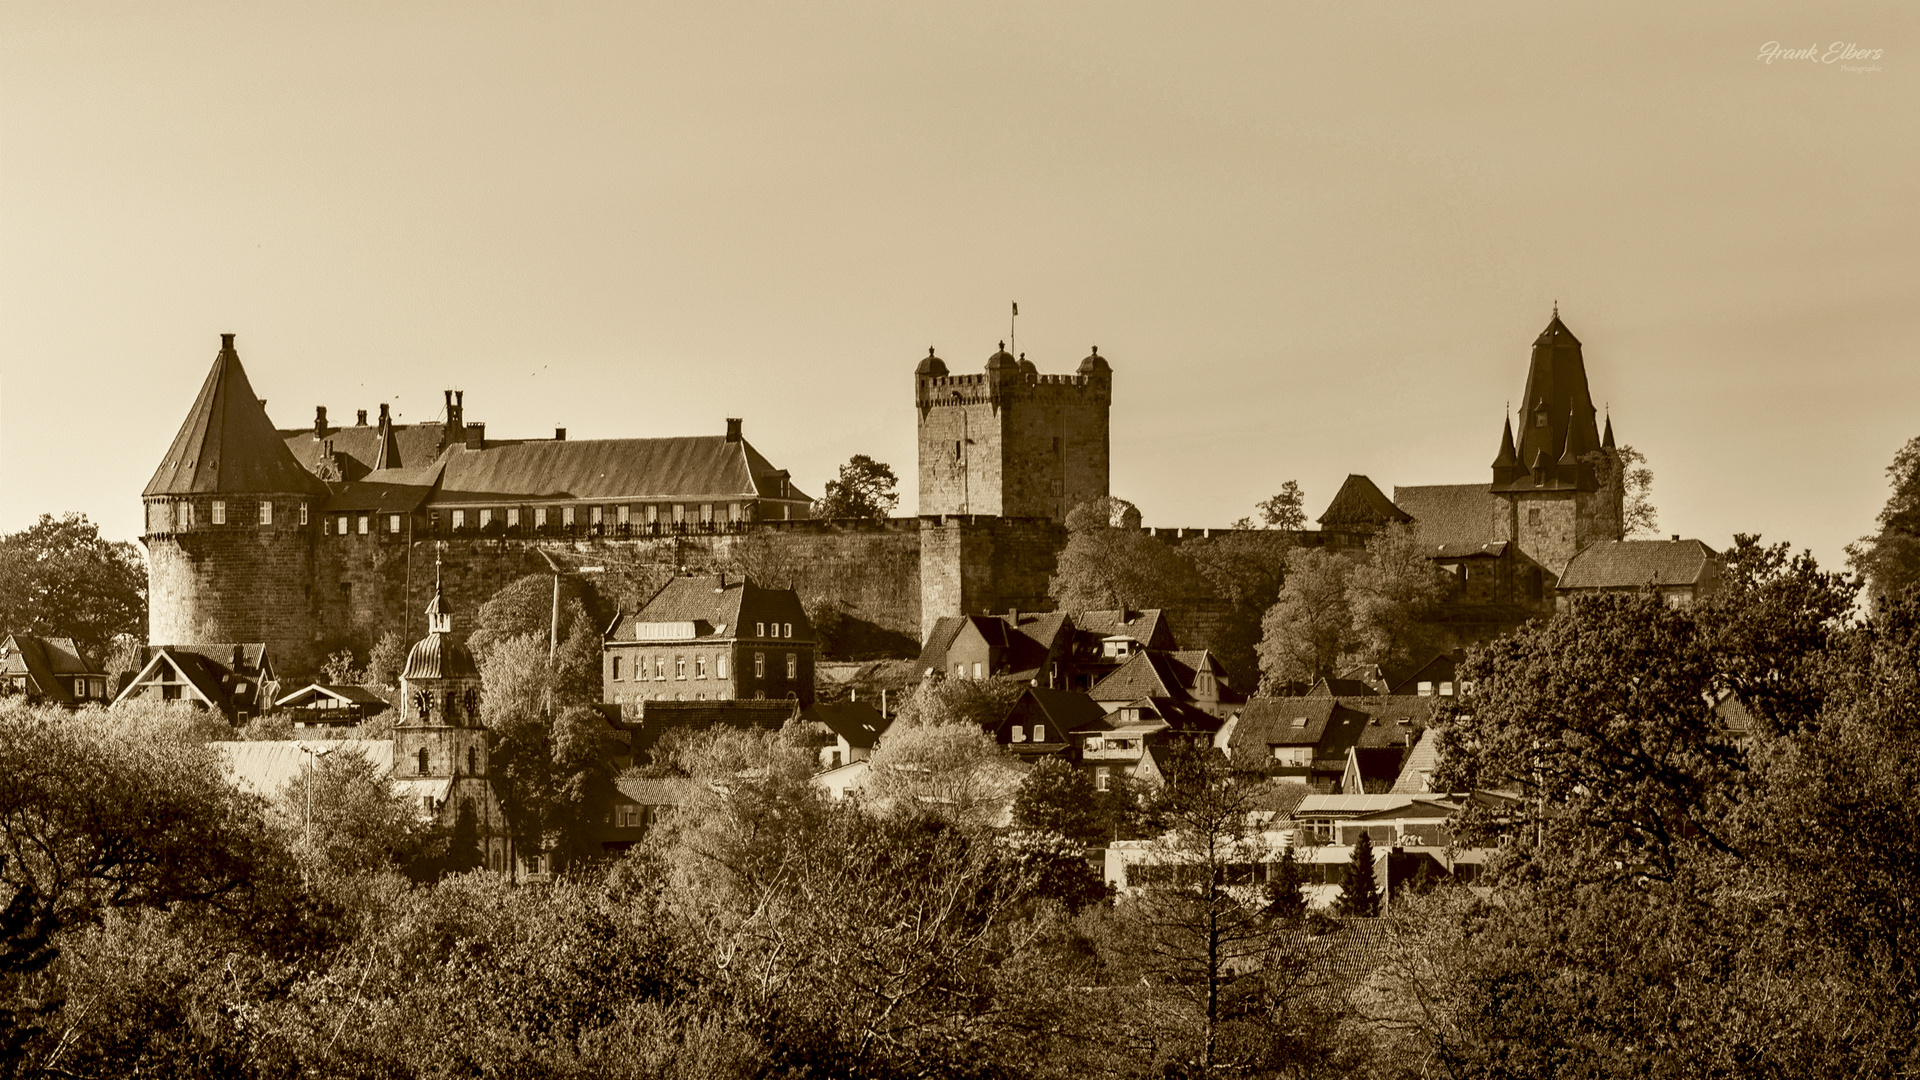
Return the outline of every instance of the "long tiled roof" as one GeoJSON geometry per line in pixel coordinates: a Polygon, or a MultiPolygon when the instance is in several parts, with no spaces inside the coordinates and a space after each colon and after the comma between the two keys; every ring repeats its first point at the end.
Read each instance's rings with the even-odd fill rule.
{"type": "Polygon", "coordinates": [[[1409,751],[1401,766],[1400,772],[1390,791],[1395,794],[1422,794],[1428,791],[1428,778],[1437,770],[1440,758],[1437,737],[1431,733],[1424,733],[1409,751]]]}
{"type": "Polygon", "coordinates": [[[1650,584],[1665,585],[1700,584],[1712,574],[1717,554],[1698,540],[1657,541],[1651,540],[1599,542],[1586,547],[1573,557],[1558,582],[1559,589],[1599,589],[1644,587],[1650,584]]]}
{"type": "Polygon", "coordinates": [[[1171,628],[1161,609],[1125,610],[1086,611],[1073,613],[1072,620],[1077,629],[1097,637],[1126,637],[1148,648],[1171,649],[1175,647],[1171,628]]]}
{"type": "Polygon", "coordinates": [[[1494,500],[1488,483],[1457,485],[1395,486],[1393,503],[1412,517],[1418,538],[1426,545],[1467,545],[1475,549],[1494,542],[1494,500]]]}
{"type": "Polygon", "coordinates": [[[82,659],[72,638],[42,637],[26,634],[14,634],[5,640],[6,651],[0,651],[0,660],[10,651],[31,676],[41,693],[63,703],[74,703],[70,676],[85,674],[105,674],[94,670],[82,659]],[[65,681],[57,677],[62,675],[69,676],[65,681]]]}
{"type": "Polygon", "coordinates": [[[490,443],[483,449],[467,449],[463,443],[449,447],[442,458],[444,469],[435,503],[479,503],[512,499],[806,499],[793,487],[782,495],[775,469],[745,441],[716,436],[587,440],[542,440],[490,443]]]}
{"type": "Polygon", "coordinates": [[[143,496],[243,493],[304,493],[325,497],[326,485],[294,459],[252,389],[232,342],[232,335],[224,335],[223,346],[186,419],[156,472],[143,491],[143,496]]]}
{"type": "Polygon", "coordinates": [[[373,425],[325,428],[317,438],[313,429],[282,429],[278,432],[287,448],[304,467],[317,471],[329,446],[334,454],[350,458],[357,466],[352,473],[363,473],[379,469],[421,468],[433,464],[441,453],[445,423],[433,422],[390,426],[385,459],[381,455],[380,427],[373,425]]]}
{"type": "Polygon", "coordinates": [[[230,780],[242,790],[270,798],[277,796],[290,784],[302,778],[312,756],[357,755],[366,759],[379,776],[388,774],[392,766],[393,742],[389,740],[269,740],[257,741],[213,742],[208,745],[224,759],[230,780]]]}
{"type": "Polygon", "coordinates": [[[1351,746],[1389,746],[1417,736],[1428,725],[1436,698],[1376,695],[1356,698],[1309,697],[1289,698],[1253,698],[1244,706],[1230,739],[1235,761],[1265,761],[1272,746],[1313,746],[1316,758],[1343,757],[1351,746]]]}
{"type": "Polygon", "coordinates": [[[1142,652],[1136,654],[1104,678],[1093,689],[1092,696],[1095,701],[1128,701],[1149,697],[1187,698],[1187,685],[1173,669],[1173,663],[1166,655],[1153,652],[1142,652]]]}
{"type": "Polygon", "coordinates": [[[869,704],[862,702],[851,702],[843,704],[816,703],[802,712],[802,718],[816,720],[855,749],[871,750],[891,722],[869,704]]]}

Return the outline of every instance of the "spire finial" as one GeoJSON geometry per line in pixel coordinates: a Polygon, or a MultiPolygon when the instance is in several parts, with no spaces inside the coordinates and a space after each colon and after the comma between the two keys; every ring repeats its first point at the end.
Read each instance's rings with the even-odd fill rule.
{"type": "Polygon", "coordinates": [[[1554,318],[1558,318],[1557,298],[1555,298],[1553,302],[1553,308],[1552,313],[1554,318]]]}

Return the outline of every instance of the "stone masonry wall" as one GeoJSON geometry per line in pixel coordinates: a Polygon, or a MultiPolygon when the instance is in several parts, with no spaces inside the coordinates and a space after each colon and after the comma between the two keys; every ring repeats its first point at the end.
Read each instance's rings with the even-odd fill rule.
{"type": "Polygon", "coordinates": [[[236,524],[148,536],[149,586],[148,642],[155,644],[267,642],[275,668],[301,670],[317,664],[313,580],[314,530],[293,524],[270,527],[236,524]]]}

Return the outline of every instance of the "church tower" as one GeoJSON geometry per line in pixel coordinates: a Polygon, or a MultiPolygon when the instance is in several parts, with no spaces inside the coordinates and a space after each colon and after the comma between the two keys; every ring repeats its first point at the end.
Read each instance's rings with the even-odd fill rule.
{"type": "Polygon", "coordinates": [[[1511,541],[1537,570],[1525,588],[1533,600],[1547,595],[1573,555],[1594,542],[1621,539],[1623,493],[1610,420],[1604,438],[1599,434],[1580,342],[1558,317],[1557,306],[1549,323],[1534,342],[1528,376],[1518,412],[1518,436],[1509,417],[1492,470],[1495,539],[1511,541]]]}
{"type": "Polygon", "coordinates": [[[453,635],[451,610],[445,601],[436,574],[435,594],[426,609],[428,635],[413,645],[400,678],[400,716],[394,726],[392,776],[407,798],[460,836],[460,817],[470,814],[474,837],[488,869],[504,869],[508,853],[501,814],[490,780],[486,729],[481,719],[482,678],[463,637],[453,635]]]}
{"type": "Polygon", "coordinates": [[[931,349],[915,370],[919,441],[919,511],[920,516],[977,515],[1010,518],[1040,518],[1062,523],[1071,507],[1109,494],[1109,415],[1112,381],[1111,368],[1095,347],[1072,375],[1041,374],[1031,361],[1008,354],[1003,341],[980,375],[950,375],[943,361],[931,349]]]}
{"type": "Polygon", "coordinates": [[[240,362],[232,334],[223,334],[221,349],[183,425],[142,495],[149,566],[149,642],[156,645],[265,642],[276,665],[285,672],[317,670],[313,561],[321,508],[330,493],[326,485],[297,462],[269,419],[240,362]]]}

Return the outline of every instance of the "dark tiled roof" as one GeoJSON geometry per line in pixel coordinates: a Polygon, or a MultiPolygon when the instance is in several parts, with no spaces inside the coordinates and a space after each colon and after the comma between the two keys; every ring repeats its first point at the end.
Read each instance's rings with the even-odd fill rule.
{"type": "Polygon", "coordinates": [[[1355,746],[1352,751],[1355,762],[1358,766],[1364,791],[1354,793],[1387,793],[1395,783],[1408,750],[1403,746],[1355,746]]]}
{"type": "Polygon", "coordinates": [[[1027,687],[1008,714],[1010,718],[1036,714],[1047,722],[1053,729],[1068,733],[1090,729],[1098,725],[1107,713],[1090,697],[1083,693],[1034,687],[1027,687]]]}
{"type": "Polygon", "coordinates": [[[1150,697],[1164,697],[1185,698],[1191,674],[1184,681],[1174,669],[1174,662],[1164,654],[1153,652],[1142,652],[1136,654],[1099,682],[1093,689],[1091,697],[1097,701],[1128,701],[1150,697]]]}
{"type": "Polygon", "coordinates": [[[470,450],[460,443],[448,448],[436,503],[480,503],[517,498],[595,499],[807,499],[794,488],[781,496],[775,469],[743,440],[733,441],[720,435],[661,438],[586,440],[542,440],[489,443],[485,449],[470,450]]]}
{"type": "Polygon", "coordinates": [[[1432,546],[1446,545],[1475,550],[1494,542],[1494,501],[1489,484],[1477,484],[1394,487],[1393,503],[1413,518],[1418,538],[1422,543],[1432,546]]]}
{"type": "Polygon", "coordinates": [[[299,696],[306,694],[325,694],[335,696],[354,704],[365,705],[390,705],[388,697],[373,687],[357,684],[332,684],[314,682],[283,696],[274,704],[282,705],[299,696]]]}
{"type": "Polygon", "coordinates": [[[678,806],[690,800],[695,782],[689,779],[669,777],[665,778],[621,778],[615,780],[615,787],[619,796],[643,806],[678,806]]]}
{"type": "Polygon", "coordinates": [[[249,382],[229,338],[224,344],[186,419],[158,469],[143,491],[142,496],[244,493],[305,493],[325,497],[326,485],[296,461],[273,426],[249,382]]]}
{"type": "Polygon", "coordinates": [[[1381,692],[1369,681],[1343,678],[1323,678],[1312,685],[1304,697],[1347,698],[1371,696],[1381,692]]]}
{"type": "Polygon", "coordinates": [[[1075,612],[1071,616],[1073,623],[1079,630],[1099,638],[1114,637],[1126,637],[1150,649],[1173,650],[1176,644],[1170,623],[1160,609],[1116,610],[1075,612]]]}
{"type": "Polygon", "coordinates": [[[1354,698],[1305,697],[1301,698],[1253,698],[1244,706],[1230,741],[1235,761],[1267,761],[1270,746],[1314,746],[1316,759],[1343,758],[1352,746],[1388,746],[1417,737],[1430,721],[1435,699],[1428,698],[1376,695],[1354,698]]]}
{"type": "Polygon", "coordinates": [[[324,512],[367,511],[381,513],[412,513],[428,501],[439,474],[438,465],[416,470],[384,470],[369,474],[358,481],[343,481],[330,485],[332,493],[322,508],[324,512]]]}
{"type": "Polygon", "coordinates": [[[1350,473],[1318,520],[1321,525],[1333,527],[1378,526],[1390,523],[1412,521],[1411,516],[1390,501],[1367,476],[1350,473]]]}
{"type": "Polygon", "coordinates": [[[316,437],[313,429],[283,429],[278,432],[290,452],[306,469],[318,471],[330,441],[333,453],[351,458],[359,467],[353,471],[362,473],[381,468],[390,470],[431,466],[440,455],[445,424],[439,421],[422,423],[391,426],[386,458],[382,462],[380,452],[380,429],[375,424],[325,428],[322,436],[316,437]]]}
{"type": "MultiPolygon", "coordinates": [[[[190,654],[201,656],[211,662],[222,672],[248,674],[262,672],[267,663],[265,643],[170,643],[163,647],[176,657],[190,654]],[[236,649],[240,666],[235,669],[236,649]]],[[[147,646],[147,654],[150,659],[163,646],[147,646]]]]}
{"type": "Polygon", "coordinates": [[[724,575],[693,575],[671,579],[637,613],[620,616],[609,633],[608,643],[639,640],[634,637],[638,624],[695,623],[697,633],[728,638],[757,637],[757,623],[791,623],[794,628],[793,640],[812,644],[815,634],[795,591],[788,589],[770,589],[746,579],[724,575]]]}
{"type": "Polygon", "coordinates": [[[1442,653],[1435,656],[1423,665],[1395,679],[1389,692],[1399,695],[1417,695],[1419,682],[1435,683],[1455,681],[1458,661],[1450,654],[1442,653]]]}
{"type": "Polygon", "coordinates": [[[72,638],[44,637],[17,633],[6,638],[0,656],[7,658],[7,666],[24,668],[42,695],[65,704],[74,704],[71,679],[73,675],[102,675],[106,673],[93,670],[81,657],[72,638]]]}
{"type": "Polygon", "coordinates": [[[413,646],[409,654],[401,677],[406,680],[476,678],[480,675],[474,658],[462,638],[451,634],[431,633],[413,646]]]}
{"type": "Polygon", "coordinates": [[[834,734],[845,740],[851,748],[871,750],[891,722],[870,705],[862,702],[842,704],[814,704],[802,712],[802,719],[817,721],[834,734]]]}
{"type": "Polygon", "coordinates": [[[1659,541],[1653,540],[1629,541],[1609,541],[1592,544],[1575,555],[1558,581],[1559,589],[1620,589],[1643,587],[1650,584],[1667,585],[1702,584],[1713,575],[1717,553],[1698,540],[1659,541]]]}

